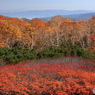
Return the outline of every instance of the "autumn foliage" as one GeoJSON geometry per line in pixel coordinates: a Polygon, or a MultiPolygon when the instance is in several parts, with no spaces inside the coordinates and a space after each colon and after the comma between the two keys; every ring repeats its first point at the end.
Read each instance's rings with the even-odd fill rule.
{"type": "Polygon", "coordinates": [[[19,63],[15,65],[8,65],[0,67],[0,94],[3,95],[39,95],[93,95],[93,90],[95,87],[95,61],[84,61],[82,60],[78,62],[56,63],[52,63],[50,64],[42,63],[33,63],[27,62],[23,63],[19,63]]]}
{"type": "Polygon", "coordinates": [[[19,45],[20,46],[30,48],[28,49],[36,48],[38,51],[51,46],[58,46],[63,43],[66,45],[77,45],[81,47],[86,49],[95,50],[95,16],[85,21],[78,21],[72,20],[68,18],[65,18],[60,16],[56,16],[51,19],[51,21],[47,22],[44,21],[37,18],[38,19],[32,19],[32,21],[20,19],[18,18],[13,18],[9,17],[9,18],[2,16],[0,16],[0,47],[6,47],[11,48],[15,45],[19,45]]]}
{"type": "Polygon", "coordinates": [[[48,63],[49,64],[44,63],[30,62],[28,61],[24,63],[19,61],[25,60],[45,58],[55,58],[59,57],[63,58],[63,56],[78,56],[86,58],[95,58],[95,15],[91,18],[84,21],[77,21],[66,18],[60,16],[56,16],[52,18],[50,22],[43,21],[39,19],[25,20],[17,18],[15,18],[0,16],[0,65],[2,60],[3,59],[10,63],[18,63],[14,65],[12,65],[0,66],[0,95],[93,95],[93,90],[95,87],[95,60],[91,61],[87,60],[72,61],[70,62],[48,63]]]}

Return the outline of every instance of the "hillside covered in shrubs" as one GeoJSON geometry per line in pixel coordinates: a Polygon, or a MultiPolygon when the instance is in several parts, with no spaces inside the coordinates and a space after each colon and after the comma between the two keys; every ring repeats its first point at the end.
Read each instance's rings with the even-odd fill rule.
{"type": "MultiPolygon", "coordinates": [[[[18,63],[14,65],[10,65],[2,66],[0,68],[0,95],[95,95],[93,94],[93,90],[95,87],[95,61],[89,61],[81,59],[76,57],[72,57],[72,61],[70,61],[70,57],[68,57],[69,62],[55,63],[51,63],[51,65],[49,62],[45,63],[40,63],[22,62],[18,63]]],[[[64,57],[63,59],[65,60],[64,57]]],[[[54,61],[56,62],[56,60],[54,61]]]]}
{"type": "Polygon", "coordinates": [[[32,21],[19,19],[20,18],[9,18],[2,16],[0,16],[0,95],[93,95],[93,90],[95,87],[95,16],[85,21],[77,21],[66,18],[60,16],[56,16],[51,19],[51,21],[47,22],[37,19],[32,19],[32,21]]]}
{"type": "Polygon", "coordinates": [[[88,50],[84,50],[84,49],[77,46],[73,46],[73,45],[69,47],[67,46],[61,45],[58,47],[51,47],[47,49],[45,49],[37,53],[36,50],[33,49],[31,50],[27,48],[22,49],[24,48],[18,46],[16,47],[10,48],[12,49],[7,48],[3,47],[5,48],[0,48],[0,58],[6,61],[7,64],[12,63],[16,63],[22,61],[24,61],[32,59],[36,59],[36,60],[44,58],[58,58],[66,56],[77,56],[82,57],[88,59],[93,59],[91,60],[95,59],[94,53],[93,56],[88,50]]]}
{"type": "Polygon", "coordinates": [[[66,18],[60,16],[56,16],[51,19],[51,21],[47,22],[44,21],[39,19],[32,19],[31,21],[27,20],[23,20],[18,18],[15,18],[0,16],[0,57],[1,61],[2,59],[8,63],[14,63],[22,61],[31,59],[48,58],[54,58],[68,56],[80,56],[85,58],[94,59],[95,59],[95,16],[86,20],[87,21],[77,21],[66,18]]]}

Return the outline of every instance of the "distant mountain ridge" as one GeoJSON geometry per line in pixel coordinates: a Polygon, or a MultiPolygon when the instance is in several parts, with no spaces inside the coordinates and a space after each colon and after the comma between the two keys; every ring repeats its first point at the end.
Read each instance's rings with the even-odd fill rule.
{"type": "MultiPolygon", "coordinates": [[[[85,20],[89,18],[92,18],[92,16],[95,16],[95,11],[94,13],[90,13],[80,14],[76,14],[66,15],[62,15],[62,17],[65,17],[76,20],[85,20]]],[[[42,18],[39,18],[39,19],[47,21],[50,21],[52,17],[46,17],[42,18]]]]}
{"type": "Polygon", "coordinates": [[[72,15],[75,14],[73,15],[82,14],[91,13],[95,12],[95,11],[85,10],[72,10],[74,11],[68,10],[27,10],[23,11],[25,10],[21,11],[11,11],[7,10],[9,11],[5,10],[0,10],[0,15],[8,16],[9,17],[13,17],[26,18],[30,19],[34,18],[38,18],[51,17],[57,15],[65,15],[63,16],[68,15],[72,15]]]}
{"type": "Polygon", "coordinates": [[[73,19],[81,20],[85,20],[89,18],[93,18],[91,17],[95,15],[95,11],[94,13],[91,13],[79,14],[67,15],[63,15],[63,17],[67,17],[73,19]]]}

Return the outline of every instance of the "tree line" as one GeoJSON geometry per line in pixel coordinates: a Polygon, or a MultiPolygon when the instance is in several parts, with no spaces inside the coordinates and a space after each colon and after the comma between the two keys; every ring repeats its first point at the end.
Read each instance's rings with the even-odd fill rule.
{"type": "Polygon", "coordinates": [[[85,20],[78,21],[72,20],[69,18],[65,18],[61,16],[57,15],[59,16],[55,16],[48,22],[44,21],[37,18],[38,19],[32,19],[31,21],[27,20],[24,20],[19,18],[15,18],[0,16],[0,47],[6,47],[11,48],[15,46],[20,46],[24,48],[26,47],[27,48],[32,49],[34,48],[39,51],[45,49],[49,47],[54,46],[58,47],[61,44],[68,45],[68,46],[72,45],[76,45],[83,48],[87,50],[90,49],[95,50],[95,16],[84,21],[85,20]]]}

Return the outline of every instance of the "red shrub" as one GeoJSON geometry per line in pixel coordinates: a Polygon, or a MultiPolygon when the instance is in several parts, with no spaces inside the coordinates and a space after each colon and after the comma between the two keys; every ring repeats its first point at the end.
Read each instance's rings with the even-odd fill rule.
{"type": "Polygon", "coordinates": [[[39,95],[93,95],[93,88],[95,88],[95,68],[94,70],[95,65],[93,61],[88,61],[90,62],[81,62],[81,64],[77,62],[75,63],[67,63],[53,64],[35,63],[19,64],[19,63],[15,65],[11,65],[0,67],[0,94],[3,95],[5,92],[5,94],[20,95],[18,94],[25,95],[33,95],[31,94],[39,95]],[[84,65],[81,65],[82,64],[84,65]]]}

